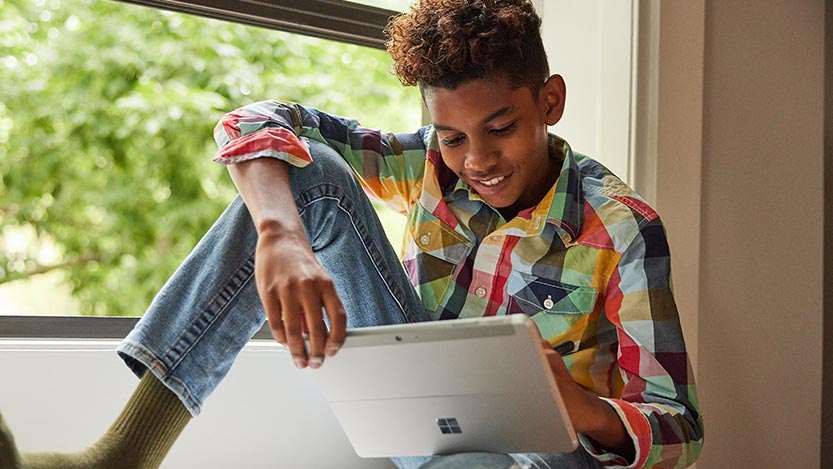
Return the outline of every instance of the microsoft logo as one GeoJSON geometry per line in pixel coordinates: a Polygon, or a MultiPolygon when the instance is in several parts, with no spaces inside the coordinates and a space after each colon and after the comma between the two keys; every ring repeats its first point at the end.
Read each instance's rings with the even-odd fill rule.
{"type": "Polygon", "coordinates": [[[462,433],[460,426],[456,418],[438,418],[436,422],[442,434],[458,434],[462,433]]]}

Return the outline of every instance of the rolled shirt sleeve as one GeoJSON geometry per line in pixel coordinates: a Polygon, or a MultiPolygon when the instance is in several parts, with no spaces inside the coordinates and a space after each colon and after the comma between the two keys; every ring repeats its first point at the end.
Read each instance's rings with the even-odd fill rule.
{"type": "Polygon", "coordinates": [[[225,115],[214,129],[214,137],[219,149],[213,160],[223,164],[234,164],[262,157],[276,158],[297,167],[303,167],[313,162],[305,139],[312,139],[325,143],[338,152],[353,169],[366,192],[395,210],[404,213],[413,203],[425,171],[425,128],[413,133],[395,134],[362,127],[357,120],[332,115],[294,103],[272,100],[250,104],[225,115]]]}

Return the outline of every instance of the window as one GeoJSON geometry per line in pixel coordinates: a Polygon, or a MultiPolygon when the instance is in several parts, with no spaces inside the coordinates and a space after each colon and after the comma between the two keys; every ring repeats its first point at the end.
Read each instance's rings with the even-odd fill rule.
{"type": "Polygon", "coordinates": [[[412,2],[414,0],[351,0],[352,3],[354,3],[372,6],[384,8],[391,10],[400,11],[405,11],[412,2]]]}
{"type": "MultiPolygon", "coordinates": [[[[356,117],[366,125],[395,131],[416,129],[422,120],[418,90],[402,87],[389,72],[390,60],[381,48],[381,26],[393,12],[349,2],[284,0],[267,4],[238,1],[175,2],[177,11],[162,10],[174,4],[159,0],[134,1],[145,6],[95,0],[0,0],[0,82],[13,85],[0,88],[0,279],[0,335],[45,327],[65,335],[118,337],[118,332],[97,332],[108,327],[51,318],[21,318],[20,314],[137,316],[236,192],[223,168],[209,160],[216,149],[211,136],[213,126],[223,113],[251,101],[272,98],[293,100],[338,114],[356,117]],[[297,30],[305,35],[261,27],[297,30]],[[296,23],[287,24],[290,10],[296,23]]],[[[406,0],[368,2],[388,8],[405,9],[406,0]]],[[[398,215],[382,212],[391,227],[403,224],[398,215]]]]}

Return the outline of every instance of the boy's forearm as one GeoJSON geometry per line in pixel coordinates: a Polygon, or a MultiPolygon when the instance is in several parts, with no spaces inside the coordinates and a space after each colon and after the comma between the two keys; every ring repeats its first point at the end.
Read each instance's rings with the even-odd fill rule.
{"type": "Polygon", "coordinates": [[[273,338],[288,348],[297,367],[302,368],[309,366],[316,368],[322,364],[325,356],[333,356],[344,341],[346,314],[337,293],[332,279],[317,260],[307,239],[289,183],[289,169],[287,163],[269,158],[259,158],[229,166],[230,174],[251,214],[258,236],[255,258],[255,282],[273,338]],[[326,313],[331,326],[329,330],[321,319],[321,313],[326,313]],[[304,333],[309,337],[309,350],[305,347],[304,333]]]}
{"type": "MultiPolygon", "coordinates": [[[[633,461],[635,450],[631,438],[617,413],[612,407],[602,400],[588,392],[573,382],[570,391],[575,394],[571,399],[573,406],[570,411],[576,430],[591,438],[604,448],[625,458],[629,461],[633,461]]],[[[560,386],[563,394],[565,386],[560,386]]]]}
{"type": "Polygon", "coordinates": [[[270,158],[258,158],[253,160],[227,166],[229,173],[251,215],[258,234],[262,236],[268,234],[279,235],[303,233],[303,228],[300,221],[289,184],[289,165],[285,162],[270,158]]]}

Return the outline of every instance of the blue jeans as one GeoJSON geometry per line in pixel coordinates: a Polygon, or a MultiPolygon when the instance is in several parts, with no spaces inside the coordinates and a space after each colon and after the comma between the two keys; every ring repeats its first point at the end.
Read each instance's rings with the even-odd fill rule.
{"type": "MultiPolygon", "coordinates": [[[[175,393],[193,415],[199,414],[202,404],[225,376],[239,352],[265,321],[265,314],[254,283],[254,254],[258,235],[249,214],[239,196],[230,205],[156,296],[146,313],[116,350],[128,366],[140,377],[148,369],[175,393]]],[[[307,237],[318,259],[332,277],[348,316],[347,328],[421,321],[429,319],[395,252],[389,243],[372,206],[349,167],[332,149],[317,142],[309,142],[315,162],[304,169],[290,168],[291,186],[307,237]]],[[[416,467],[428,458],[399,458],[395,462],[402,467],[416,467]]]]}
{"type": "Polygon", "coordinates": [[[489,453],[464,453],[446,456],[430,457],[393,458],[394,463],[401,469],[493,469],[497,468],[528,469],[582,469],[601,468],[602,466],[585,451],[580,447],[573,452],[557,454],[511,454],[489,453]]]}

